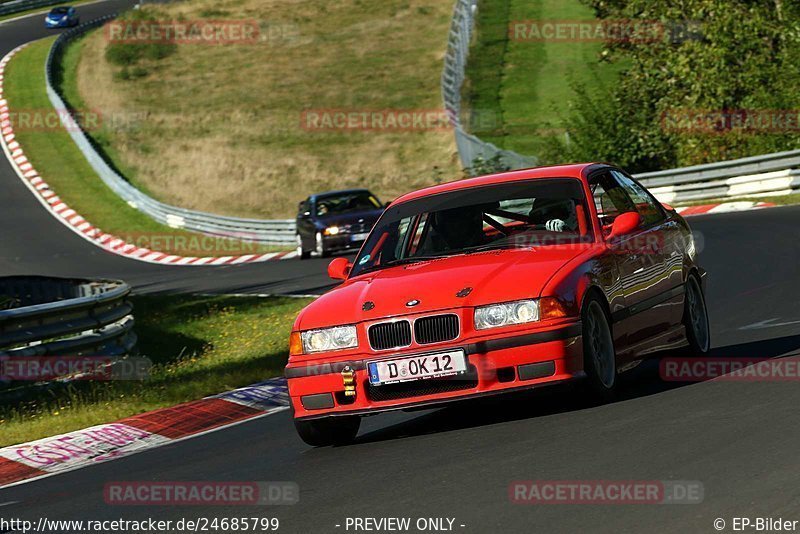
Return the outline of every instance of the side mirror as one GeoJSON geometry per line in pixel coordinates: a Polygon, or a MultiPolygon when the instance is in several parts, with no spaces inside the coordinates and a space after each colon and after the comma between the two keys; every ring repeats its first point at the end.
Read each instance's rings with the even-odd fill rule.
{"type": "Polygon", "coordinates": [[[352,264],[346,258],[340,257],[332,260],[328,266],[328,274],[330,278],[337,280],[345,280],[349,274],[352,267],[352,264]]]}
{"type": "Polygon", "coordinates": [[[637,229],[640,225],[641,219],[640,215],[636,212],[625,212],[616,217],[612,225],[611,232],[608,238],[620,237],[631,233],[637,229]]]}

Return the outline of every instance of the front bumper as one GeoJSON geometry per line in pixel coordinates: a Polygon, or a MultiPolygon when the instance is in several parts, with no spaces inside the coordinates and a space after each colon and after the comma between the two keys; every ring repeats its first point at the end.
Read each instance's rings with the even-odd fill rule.
{"type": "Polygon", "coordinates": [[[286,374],[291,402],[295,418],[304,419],[343,415],[366,415],[378,412],[417,407],[505,392],[540,385],[566,381],[583,375],[582,341],[580,321],[547,330],[537,330],[505,337],[487,336],[439,347],[434,351],[403,351],[379,356],[369,355],[344,361],[316,361],[286,366],[286,374]],[[366,368],[367,362],[382,359],[390,359],[422,353],[444,351],[458,348],[464,349],[468,361],[469,373],[452,377],[421,380],[381,386],[370,385],[366,368]],[[355,396],[346,396],[342,372],[345,368],[355,372],[355,396]]]}
{"type": "Polygon", "coordinates": [[[323,239],[325,250],[328,252],[358,251],[364,242],[364,239],[354,239],[352,234],[339,234],[332,236],[324,236],[323,239]]]}

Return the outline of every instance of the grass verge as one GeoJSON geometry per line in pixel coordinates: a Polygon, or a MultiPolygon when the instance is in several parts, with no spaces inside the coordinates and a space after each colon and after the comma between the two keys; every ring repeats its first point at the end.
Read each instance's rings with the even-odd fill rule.
{"type": "MultiPolygon", "coordinates": [[[[38,41],[23,49],[9,64],[6,70],[4,85],[18,140],[30,161],[42,177],[70,207],[94,225],[129,242],[157,251],[185,256],[221,256],[263,253],[286,249],[234,240],[207,238],[195,233],[174,229],[155,221],[145,214],[131,207],[101,181],[67,133],[61,126],[42,126],[45,122],[57,117],[46,94],[44,68],[46,58],[54,37],[38,41]]],[[[62,89],[75,99],[76,88],[67,80],[62,89]]],[[[73,65],[79,60],[74,51],[66,55],[66,65],[73,65]]],[[[86,109],[79,106],[74,109],[86,109]]]]}
{"type": "Polygon", "coordinates": [[[481,0],[478,10],[476,39],[472,47],[467,69],[466,100],[471,109],[496,117],[495,121],[471,130],[479,137],[500,147],[533,157],[541,152],[550,137],[564,135],[563,124],[576,99],[575,86],[581,85],[593,92],[613,84],[624,67],[623,62],[613,64],[601,61],[602,43],[587,41],[514,39],[509,33],[510,23],[530,21],[586,21],[594,19],[593,11],[579,0],[481,0]]]}
{"type": "Polygon", "coordinates": [[[297,313],[311,299],[239,297],[162,296],[133,296],[140,353],[154,362],[150,379],[144,382],[119,381],[113,382],[80,382],[56,391],[52,390],[21,401],[0,406],[0,447],[75,430],[222,392],[281,375],[287,358],[287,345],[292,323],[297,313]]]}
{"type": "Polygon", "coordinates": [[[246,21],[259,26],[258,40],[246,43],[183,43],[160,47],[111,43],[102,29],[94,32],[78,44],[80,59],[75,74],[80,101],[110,117],[131,117],[128,128],[107,127],[93,135],[112,161],[131,182],[166,203],[229,215],[274,218],[291,217],[298,202],[312,192],[366,186],[386,201],[410,190],[461,175],[451,129],[437,125],[394,126],[374,122],[371,129],[359,125],[316,128],[314,117],[332,118],[336,112],[393,113],[442,111],[440,80],[454,0],[341,0],[309,0],[286,2],[198,0],[146,6],[124,16],[129,19],[201,21],[216,20],[246,21]]]}

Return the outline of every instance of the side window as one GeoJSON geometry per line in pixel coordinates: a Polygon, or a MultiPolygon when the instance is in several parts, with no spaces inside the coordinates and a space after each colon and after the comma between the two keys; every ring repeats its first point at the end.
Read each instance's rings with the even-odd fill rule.
{"type": "Polygon", "coordinates": [[[642,218],[644,226],[648,226],[658,223],[665,219],[665,214],[661,208],[649,193],[638,184],[623,174],[617,171],[612,171],[616,179],[626,191],[635,204],[637,210],[640,214],[642,218]]]}
{"type": "Polygon", "coordinates": [[[610,173],[605,173],[592,180],[591,187],[599,219],[602,226],[609,227],[613,223],[617,216],[625,212],[633,211],[637,211],[635,203],[616,179],[610,173]]]}
{"type": "Polygon", "coordinates": [[[308,200],[304,200],[299,203],[298,208],[298,215],[302,215],[310,210],[309,202],[308,200]]]}

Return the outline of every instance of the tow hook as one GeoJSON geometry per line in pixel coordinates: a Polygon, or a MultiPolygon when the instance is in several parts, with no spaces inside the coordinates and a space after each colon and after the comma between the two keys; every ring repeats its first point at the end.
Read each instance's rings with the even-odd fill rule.
{"type": "Polygon", "coordinates": [[[354,370],[349,366],[345,366],[341,372],[343,383],[345,396],[350,397],[356,397],[356,374],[354,370]]]}

